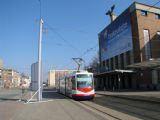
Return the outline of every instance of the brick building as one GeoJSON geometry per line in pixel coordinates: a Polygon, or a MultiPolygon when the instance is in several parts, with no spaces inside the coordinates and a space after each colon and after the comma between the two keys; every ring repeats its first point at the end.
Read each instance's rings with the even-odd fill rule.
{"type": "Polygon", "coordinates": [[[121,14],[103,30],[99,34],[99,53],[100,67],[98,71],[95,75],[96,79],[96,85],[97,89],[104,89],[102,88],[111,89],[151,89],[151,90],[160,88],[160,30],[160,8],[135,2],[134,2],[121,14]]]}

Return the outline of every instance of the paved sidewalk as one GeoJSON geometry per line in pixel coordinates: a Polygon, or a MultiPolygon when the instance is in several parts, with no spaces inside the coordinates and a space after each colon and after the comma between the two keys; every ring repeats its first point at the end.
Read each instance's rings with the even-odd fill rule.
{"type": "Polygon", "coordinates": [[[36,102],[27,104],[23,104],[25,103],[21,101],[20,102],[16,101],[12,101],[8,100],[3,102],[0,102],[0,120],[65,120],[63,119],[68,120],[110,120],[111,117],[109,116],[104,115],[104,114],[93,111],[94,110],[87,109],[79,104],[77,104],[77,101],[75,101],[57,93],[58,92],[46,92],[43,98],[49,101],[36,102]]]}
{"type": "Polygon", "coordinates": [[[126,99],[141,101],[150,102],[160,103],[160,91],[150,91],[138,92],[140,91],[136,92],[119,92],[115,91],[117,92],[105,91],[96,91],[96,94],[104,95],[109,96],[121,98],[126,99]]]}

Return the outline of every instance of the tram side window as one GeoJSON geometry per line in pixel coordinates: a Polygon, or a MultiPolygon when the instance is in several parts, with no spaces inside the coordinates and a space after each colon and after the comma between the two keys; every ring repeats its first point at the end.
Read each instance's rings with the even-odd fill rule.
{"type": "Polygon", "coordinates": [[[72,89],[75,90],[76,89],[75,78],[76,77],[72,77],[71,82],[72,80],[72,89]]]}
{"type": "Polygon", "coordinates": [[[69,87],[69,79],[70,78],[66,77],[66,87],[69,87]]]}
{"type": "Polygon", "coordinates": [[[72,83],[70,76],[68,79],[68,88],[71,89],[72,89],[72,85],[71,81],[72,83]]]}

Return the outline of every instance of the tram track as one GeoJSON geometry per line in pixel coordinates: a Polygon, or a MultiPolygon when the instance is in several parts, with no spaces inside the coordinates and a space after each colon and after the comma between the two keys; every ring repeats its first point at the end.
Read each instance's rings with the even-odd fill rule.
{"type": "Polygon", "coordinates": [[[159,120],[160,116],[159,115],[160,110],[159,107],[160,109],[160,104],[156,103],[153,104],[153,103],[148,104],[148,101],[147,103],[140,101],[139,102],[137,101],[122,99],[109,96],[108,97],[106,96],[101,96],[103,95],[96,97],[92,102],[94,103],[105,107],[114,110],[127,114],[131,116],[134,116],[141,119],[149,120],[153,119],[151,120],[159,120]]]}
{"type": "Polygon", "coordinates": [[[132,120],[140,120],[139,118],[131,115],[126,114],[122,112],[115,110],[111,108],[109,108],[103,105],[100,105],[94,102],[94,100],[88,100],[80,101],[76,101],[72,99],[70,99],[70,97],[62,95],[62,94],[59,95],[63,96],[71,102],[80,106],[84,108],[84,109],[88,109],[88,110],[93,112],[109,120],[129,120],[127,119],[132,120]]]}
{"type": "Polygon", "coordinates": [[[113,96],[100,95],[96,95],[96,97],[92,100],[83,101],[79,101],[71,100],[71,102],[76,102],[74,103],[82,106],[88,109],[97,113],[98,111],[102,116],[102,114],[108,116],[113,119],[118,120],[138,120],[142,119],[149,120],[159,120],[160,116],[159,114],[160,112],[160,105],[159,103],[140,101],[128,99],[121,98],[113,96]]]}
{"type": "MultiPolygon", "coordinates": [[[[82,101],[84,102],[80,102],[80,103],[85,105],[100,112],[113,118],[117,120],[140,120],[143,119],[139,117],[134,115],[127,114],[121,111],[108,107],[97,104],[91,101],[82,101]],[[89,105],[87,102],[90,102],[89,105]],[[91,103],[93,104],[90,104],[91,103]]],[[[146,120],[148,120],[147,118],[146,120]]]]}
{"type": "Polygon", "coordinates": [[[87,103],[83,101],[79,101],[79,103],[84,105],[86,108],[86,106],[92,109],[93,110],[95,110],[101,113],[103,113],[103,114],[108,116],[112,118],[113,119],[117,120],[121,120],[121,119],[115,116],[113,116],[113,115],[103,111],[104,110],[98,109],[98,108],[88,104],[87,103]]]}
{"type": "Polygon", "coordinates": [[[94,107],[88,105],[84,103],[86,101],[78,101],[77,99],[77,101],[69,97],[62,94],[58,94],[61,96],[67,99],[68,99],[68,101],[75,104],[76,105],[77,105],[82,108],[88,112],[89,112],[89,111],[94,113],[95,115],[99,115],[100,116],[106,120],[122,120],[116,117],[106,113],[94,107]]]}
{"type": "MultiPolygon", "coordinates": [[[[157,109],[153,108],[153,104],[155,106],[159,105],[157,106],[160,106],[160,103],[155,103],[151,102],[147,101],[149,102],[143,101],[140,100],[140,101],[132,99],[127,99],[127,100],[124,98],[119,98],[118,96],[118,99],[124,100],[125,103],[117,101],[114,101],[114,99],[110,100],[111,101],[117,104],[122,104],[133,107],[143,109],[150,111],[159,112],[160,114],[160,109],[157,109]],[[148,105],[146,106],[142,106],[140,103],[146,103],[148,105]],[[132,101],[132,104],[131,104],[127,102],[126,104],[126,101],[132,101]],[[138,106],[136,103],[139,103],[139,104],[138,106]],[[133,103],[134,101],[135,103],[133,103]],[[149,106],[151,107],[148,107],[149,106]]],[[[116,98],[114,95],[113,98],[116,98]]],[[[112,96],[108,96],[110,97],[112,98],[112,96]]],[[[108,97],[104,95],[103,95],[103,96],[108,97]]]]}

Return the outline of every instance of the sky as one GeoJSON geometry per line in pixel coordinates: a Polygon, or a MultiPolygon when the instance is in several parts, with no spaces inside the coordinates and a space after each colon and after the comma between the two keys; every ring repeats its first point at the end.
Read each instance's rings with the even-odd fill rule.
{"type": "MultiPolygon", "coordinates": [[[[46,77],[48,70],[53,69],[73,69],[77,67],[72,58],[78,57],[82,57],[87,65],[92,61],[93,57],[97,55],[98,51],[98,33],[104,29],[110,22],[110,18],[104,14],[110,9],[113,4],[116,6],[114,12],[116,15],[120,15],[126,8],[134,2],[133,0],[41,0],[41,15],[44,22],[43,24],[42,47],[42,51],[43,73],[46,77]]],[[[31,68],[31,64],[38,60],[38,44],[40,12],[40,4],[39,0],[0,0],[0,59],[2,59],[4,68],[12,68],[20,72],[30,75],[31,68]]],[[[135,1],[147,4],[152,5],[160,0],[137,0],[135,1]]],[[[159,8],[160,4],[157,4],[159,8]]]]}

